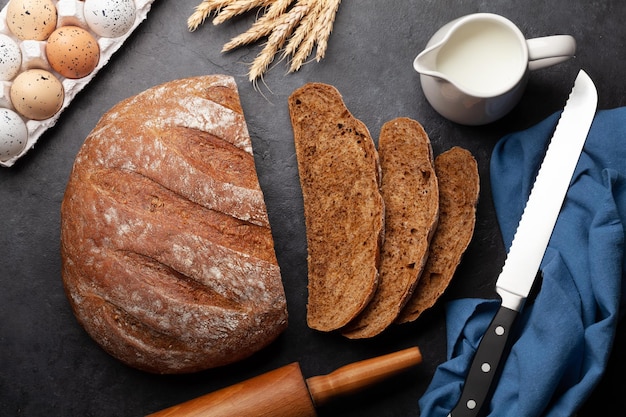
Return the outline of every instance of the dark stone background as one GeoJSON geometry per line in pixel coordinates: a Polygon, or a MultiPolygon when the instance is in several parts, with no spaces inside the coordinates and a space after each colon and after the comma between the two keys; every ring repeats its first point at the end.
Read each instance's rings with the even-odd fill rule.
{"type": "MultiPolygon", "coordinates": [[[[63,114],[58,123],[41,138],[37,146],[11,168],[0,168],[0,416],[139,416],[207,393],[298,360],[306,377],[327,373],[345,364],[418,344],[423,351],[423,364],[360,395],[344,398],[319,409],[319,416],[419,416],[417,401],[426,389],[437,365],[445,359],[445,324],[443,306],[446,300],[462,297],[494,297],[493,284],[505,258],[492,204],[489,183],[489,159],[494,144],[505,134],[530,127],[562,107],[579,69],[584,68],[597,83],[600,110],[622,106],[625,102],[626,1],[608,0],[449,1],[445,0],[344,1],[340,7],[325,60],[307,64],[296,74],[287,74],[285,61],[277,61],[256,91],[246,77],[247,66],[260,50],[260,44],[221,54],[222,44],[251,27],[254,12],[216,27],[209,20],[194,33],[187,31],[186,20],[200,0],[156,0],[148,18],[63,114]],[[290,324],[288,330],[268,348],[241,363],[192,375],[156,376],[128,368],[104,352],[87,335],[74,318],[64,294],[60,274],[59,237],[59,209],[73,160],[83,141],[103,113],[118,101],[164,81],[215,72],[235,76],[254,148],[260,182],[265,195],[288,301],[290,324]],[[306,242],[300,189],[286,99],[293,90],[311,80],[336,85],[350,110],[367,125],[376,139],[383,123],[401,115],[419,120],[428,132],[436,155],[457,144],[470,150],[478,160],[482,186],[475,236],[443,301],[415,323],[395,327],[373,340],[351,341],[338,335],[318,333],[307,328],[305,320],[306,290],[306,242]],[[454,18],[474,12],[497,12],[516,22],[528,38],[561,33],[574,35],[578,43],[577,57],[563,64],[533,73],[522,101],[508,117],[484,127],[461,127],[438,116],[425,101],[411,62],[438,28],[454,18]]],[[[623,414],[626,409],[625,361],[620,352],[626,346],[626,330],[621,328],[606,376],[578,416],[623,414]]]]}

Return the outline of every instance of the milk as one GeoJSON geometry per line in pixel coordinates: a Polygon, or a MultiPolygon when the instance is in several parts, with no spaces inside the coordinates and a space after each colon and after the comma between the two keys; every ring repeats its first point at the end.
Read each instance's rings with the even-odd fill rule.
{"type": "Polygon", "coordinates": [[[434,109],[449,120],[466,125],[483,125],[497,120],[512,110],[520,100],[530,72],[557,64],[573,57],[576,50],[576,41],[571,35],[552,35],[528,40],[514,23],[502,16],[489,13],[475,13],[458,18],[442,26],[431,38],[424,49],[414,60],[413,67],[420,75],[420,83],[425,96],[434,109]]]}
{"type": "Polygon", "coordinates": [[[519,39],[511,29],[494,22],[475,22],[475,24],[467,25],[455,32],[438,54],[436,62],[437,70],[460,88],[474,95],[483,97],[503,94],[516,85],[526,68],[524,53],[519,39]]]}

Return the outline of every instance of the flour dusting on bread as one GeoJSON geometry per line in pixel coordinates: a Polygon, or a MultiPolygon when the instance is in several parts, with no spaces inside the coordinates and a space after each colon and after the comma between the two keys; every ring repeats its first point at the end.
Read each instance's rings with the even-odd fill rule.
{"type": "Polygon", "coordinates": [[[206,76],[174,81],[153,88],[120,103],[104,115],[85,142],[76,159],[62,205],[62,248],[64,284],[75,315],[92,337],[107,351],[130,366],[156,373],[191,372],[227,364],[249,356],[270,343],[287,327],[286,302],[263,195],[258,182],[251,144],[234,80],[226,76],[206,76]]]}

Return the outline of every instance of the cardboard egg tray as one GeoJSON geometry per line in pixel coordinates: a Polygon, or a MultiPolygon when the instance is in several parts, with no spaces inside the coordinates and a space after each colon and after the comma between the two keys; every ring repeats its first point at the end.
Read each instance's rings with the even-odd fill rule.
{"type": "MultiPolygon", "coordinates": [[[[68,107],[73,99],[95,76],[99,70],[107,64],[110,58],[123,44],[136,28],[146,17],[154,0],[135,0],[136,11],[135,22],[129,31],[117,38],[109,38],[101,37],[89,30],[83,14],[83,1],[77,0],[53,0],[58,13],[57,27],[74,25],[89,31],[97,41],[100,49],[100,57],[98,65],[89,75],[79,79],[68,79],[55,72],[48,64],[45,51],[46,41],[20,40],[11,32],[6,23],[8,2],[0,13],[0,33],[11,37],[20,47],[22,58],[21,72],[31,69],[44,69],[55,75],[61,82],[65,91],[64,101],[60,110],[53,116],[44,120],[30,120],[22,117],[28,130],[28,141],[23,151],[8,160],[0,161],[0,166],[10,167],[29,150],[33,147],[44,132],[54,126],[64,109],[68,107]]],[[[10,97],[10,92],[12,81],[0,81],[0,108],[6,108],[14,110],[10,97]]]]}

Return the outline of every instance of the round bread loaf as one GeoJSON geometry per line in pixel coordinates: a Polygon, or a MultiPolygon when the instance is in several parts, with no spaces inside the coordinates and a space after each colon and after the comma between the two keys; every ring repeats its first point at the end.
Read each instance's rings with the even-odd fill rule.
{"type": "Polygon", "coordinates": [[[153,88],[119,103],[102,117],[78,153],[62,203],[61,246],[63,279],[66,293],[77,319],[96,342],[112,355],[130,366],[154,373],[187,373],[224,365],[245,358],[271,343],[287,326],[286,302],[266,208],[256,172],[250,140],[234,79],[226,76],[205,76],[173,81],[153,88]]]}

